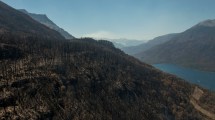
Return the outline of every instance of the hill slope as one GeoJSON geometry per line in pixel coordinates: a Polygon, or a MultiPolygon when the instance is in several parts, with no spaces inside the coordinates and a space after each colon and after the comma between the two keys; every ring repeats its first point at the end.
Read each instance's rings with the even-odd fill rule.
{"type": "Polygon", "coordinates": [[[181,33],[176,37],[169,41],[165,43],[152,48],[146,51],[136,54],[135,56],[146,62],[151,63],[170,63],[182,65],[187,67],[191,67],[203,70],[215,71],[215,61],[214,63],[215,56],[215,52],[213,52],[215,49],[215,26],[214,22],[215,20],[207,20],[196,25],[182,33],[181,33]]]}
{"type": "Polygon", "coordinates": [[[35,20],[41,23],[42,24],[43,24],[52,29],[58,31],[61,35],[65,37],[65,39],[74,39],[74,37],[64,30],[58,26],[53,22],[45,15],[41,14],[38,14],[30,13],[23,9],[18,10],[28,15],[35,20]]]}
{"type": "Polygon", "coordinates": [[[135,55],[136,54],[147,50],[155,46],[166,42],[170,40],[174,37],[178,35],[175,33],[173,34],[169,34],[157,37],[153,39],[148,41],[148,42],[140,44],[141,45],[127,47],[123,47],[122,50],[126,53],[131,55],[135,55]]]}
{"type": "Polygon", "coordinates": [[[126,55],[119,50],[114,48],[112,44],[106,41],[96,41],[89,39],[66,41],[43,40],[37,39],[27,41],[25,44],[16,46],[23,52],[22,56],[16,53],[13,54],[19,57],[10,59],[10,56],[6,58],[1,58],[1,68],[0,73],[1,79],[0,86],[1,90],[0,95],[2,96],[0,100],[0,117],[7,119],[14,117],[21,119],[94,119],[182,119],[201,119],[205,118],[198,112],[194,108],[190,102],[190,97],[194,88],[195,87],[173,76],[165,74],[146,64],[142,63],[135,59],[126,55]]]}

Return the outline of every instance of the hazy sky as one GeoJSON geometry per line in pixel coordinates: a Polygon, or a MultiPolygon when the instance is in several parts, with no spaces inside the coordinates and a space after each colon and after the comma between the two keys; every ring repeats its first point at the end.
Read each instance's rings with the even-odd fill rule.
{"type": "Polygon", "coordinates": [[[70,33],[76,37],[88,36],[92,37],[103,38],[117,38],[140,39],[150,39],[157,36],[170,33],[181,32],[201,21],[208,19],[215,19],[215,0],[1,0],[4,2],[15,8],[20,9],[25,9],[30,12],[37,13],[41,13],[45,14],[54,22],[59,26],[63,28],[70,33]]]}

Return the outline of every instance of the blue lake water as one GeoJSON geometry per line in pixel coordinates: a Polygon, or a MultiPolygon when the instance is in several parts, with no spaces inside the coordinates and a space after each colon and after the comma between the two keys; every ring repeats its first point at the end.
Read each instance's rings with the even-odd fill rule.
{"type": "Polygon", "coordinates": [[[214,91],[215,91],[215,72],[211,72],[203,71],[187,68],[182,67],[177,65],[169,64],[154,64],[153,66],[163,71],[177,76],[191,83],[197,84],[203,87],[204,88],[214,91]]]}

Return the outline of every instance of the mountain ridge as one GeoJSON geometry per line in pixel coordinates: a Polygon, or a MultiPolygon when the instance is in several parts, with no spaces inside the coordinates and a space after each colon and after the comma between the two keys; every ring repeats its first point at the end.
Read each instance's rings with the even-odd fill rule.
{"type": "Polygon", "coordinates": [[[29,13],[27,10],[23,9],[20,9],[18,10],[28,15],[35,20],[41,23],[42,24],[43,24],[52,29],[57,31],[63,36],[67,39],[73,39],[75,38],[66,31],[58,26],[52,21],[46,16],[48,15],[42,14],[29,13]]]}
{"type": "Polygon", "coordinates": [[[10,7],[2,2],[0,0],[0,11],[1,9],[0,16],[0,33],[3,34],[19,34],[20,37],[39,36],[40,34],[40,37],[58,39],[64,39],[59,33],[37,22],[31,18],[27,15],[14,9],[15,8],[10,7]]]}
{"type": "Polygon", "coordinates": [[[201,22],[181,33],[178,36],[167,42],[156,46],[146,51],[138,53],[135,56],[144,61],[152,64],[157,63],[165,63],[178,64],[186,67],[190,67],[203,70],[215,71],[215,62],[214,64],[215,54],[211,51],[215,51],[215,25],[214,27],[202,25],[202,23],[206,24],[204,23],[206,22],[201,22]]]}
{"type": "Polygon", "coordinates": [[[153,38],[155,39],[149,40],[149,41],[136,46],[133,46],[121,48],[124,52],[130,55],[134,55],[140,52],[146,51],[147,50],[155,46],[163,43],[168,41],[172,38],[178,35],[176,34],[178,33],[173,33],[165,35],[164,35],[153,38]]]}
{"type": "Polygon", "coordinates": [[[204,26],[211,27],[215,27],[215,19],[210,19],[203,21],[197,24],[196,26],[204,26]]]}

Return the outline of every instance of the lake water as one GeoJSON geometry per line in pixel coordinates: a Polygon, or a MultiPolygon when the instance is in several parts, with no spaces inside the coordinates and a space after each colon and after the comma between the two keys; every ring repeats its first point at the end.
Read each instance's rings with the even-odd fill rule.
{"type": "Polygon", "coordinates": [[[196,69],[185,68],[177,65],[169,64],[154,64],[153,66],[163,71],[177,76],[184,79],[185,80],[191,83],[197,84],[203,87],[204,88],[206,88],[210,90],[215,91],[215,72],[210,72],[195,70],[196,69]]]}

